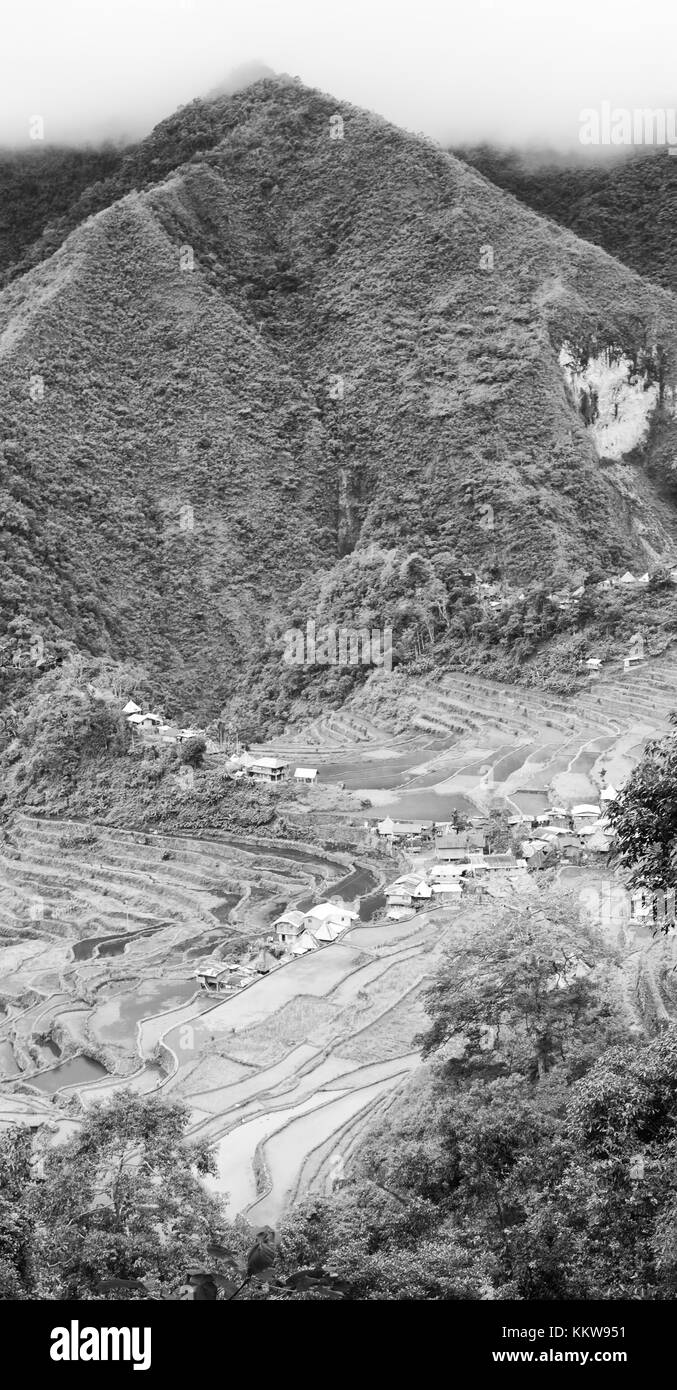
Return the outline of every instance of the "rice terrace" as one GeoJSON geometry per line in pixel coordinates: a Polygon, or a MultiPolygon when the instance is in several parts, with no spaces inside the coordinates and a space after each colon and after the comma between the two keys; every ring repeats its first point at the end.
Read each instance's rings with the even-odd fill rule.
{"type": "MultiPolygon", "coordinates": [[[[19,132],[0,148],[0,986],[0,1303],[143,1302],[151,1321],[165,1300],[426,1302],[480,1305],[496,1326],[527,1328],[549,1302],[548,1328],[593,1305],[675,1302],[677,1278],[677,284],[673,261],[677,173],[668,120],[651,148],[616,149],[635,127],[600,89],[601,120],[574,120],[573,137],[549,129],[520,40],[541,43],[546,21],[506,27],[509,5],[437,17],[456,55],[442,76],[387,93],[388,68],[372,62],[373,111],[257,61],[223,79],[218,46],[236,43],[215,0],[134,6],[140,44],[149,24],[144,76],[115,91],[116,129],[91,95],[91,127],[67,107],[100,61],[75,69],[60,26],[43,16],[20,50],[41,55],[60,98],[44,113],[30,83],[21,89],[19,132]],[[487,123],[479,82],[491,53],[495,79],[521,73],[530,133],[508,148],[509,103],[487,123]],[[458,109],[459,29],[477,34],[472,120],[458,109]],[[426,93],[445,104],[443,120],[424,115],[426,93]]],[[[354,65],[406,30],[401,54],[418,63],[414,14],[369,29],[369,5],[334,40],[354,65]]],[[[92,6],[73,41],[118,63],[127,17],[92,6]]],[[[576,16],[551,28],[546,85],[556,83],[550,48],[570,50],[576,16]]],[[[73,1318],[61,1360],[92,1331],[73,1318]]],[[[614,59],[608,21],[597,59],[614,59]]]]}
{"type": "MultiPolygon", "coordinates": [[[[227,956],[224,939],[242,952],[264,941],[274,918],[303,900],[344,901],[357,863],[370,890],[396,879],[399,859],[421,865],[426,848],[411,844],[386,854],[375,831],[382,810],[441,823],[462,806],[480,824],[498,804],[509,813],[516,833],[541,838],[530,818],[555,803],[598,802],[602,786],[626,779],[646,740],[667,730],[677,662],[666,657],[613,679],[597,680],[571,701],[449,676],[436,687],[411,689],[410,733],[398,737],[363,704],[320,720],[273,746],[289,764],[313,759],[320,783],[308,796],[309,841],[267,843],[263,837],[139,832],[94,822],[85,836],[74,822],[20,810],[4,824],[1,849],[2,993],[0,1117],[40,1127],[53,1143],[73,1132],[81,1109],[121,1088],[181,1096],[190,1107],[190,1132],[214,1141],[219,1161],[214,1187],[227,1194],[234,1211],[275,1226],[299,1193],[329,1191],[376,1114],[384,1114],[419,1059],[413,1040],[425,1025],[422,993],[444,951],[461,952],[479,917],[503,904],[539,910],[539,877],[515,857],[487,884],[488,898],[437,899],[394,922],[378,909],[375,920],[360,921],[360,907],[373,893],[347,900],[358,919],[334,941],[240,977],[238,987],[214,998],[196,982],[199,965],[227,956]],[[323,846],[321,795],[341,804],[332,811],[332,834],[343,833],[351,848],[338,853],[323,846]],[[353,807],[366,797],[372,805],[368,819],[353,807]]],[[[667,947],[637,922],[625,925],[634,951],[617,979],[629,1013],[675,1017],[667,947]]],[[[554,873],[563,884],[573,873],[581,901],[608,873],[592,854],[583,868],[561,861],[554,873]]],[[[598,923],[605,928],[601,892],[598,923]]]]}

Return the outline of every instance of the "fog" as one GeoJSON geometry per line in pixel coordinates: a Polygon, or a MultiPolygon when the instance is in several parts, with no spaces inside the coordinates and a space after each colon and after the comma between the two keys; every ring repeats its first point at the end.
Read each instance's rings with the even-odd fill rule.
{"type": "Polygon", "coordinates": [[[42,116],[45,142],[75,142],[138,138],[178,106],[221,85],[237,66],[257,62],[379,113],[401,125],[447,143],[487,140],[578,149],[579,112],[607,101],[627,108],[677,105],[674,56],[677,27],[675,0],[655,0],[651,7],[626,0],[422,0],[251,0],[238,5],[229,0],[32,0],[20,6],[16,1],[4,18],[0,79],[0,144],[27,142],[32,116],[42,116]]]}

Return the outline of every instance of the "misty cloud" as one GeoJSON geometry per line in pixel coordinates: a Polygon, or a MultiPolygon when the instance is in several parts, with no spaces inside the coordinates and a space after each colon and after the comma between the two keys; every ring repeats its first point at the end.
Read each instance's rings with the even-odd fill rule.
{"type": "Polygon", "coordinates": [[[577,148],[580,110],[606,102],[631,107],[675,104],[677,97],[673,59],[676,24],[673,0],[657,0],[649,13],[633,0],[572,0],[556,7],[544,0],[477,0],[473,7],[455,0],[422,0],[415,7],[388,0],[342,0],[338,3],[296,0],[118,0],[32,0],[27,7],[14,6],[4,19],[0,90],[0,139],[4,144],[27,141],[31,116],[42,115],[46,141],[97,141],[105,137],[136,139],[179,105],[259,75],[261,70],[286,72],[341,99],[365,106],[408,128],[453,143],[486,139],[577,148]]]}

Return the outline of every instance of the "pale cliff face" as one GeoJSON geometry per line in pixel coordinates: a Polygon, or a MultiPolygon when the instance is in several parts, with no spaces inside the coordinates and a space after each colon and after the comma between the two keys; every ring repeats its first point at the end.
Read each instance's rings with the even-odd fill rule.
{"type": "Polygon", "coordinates": [[[586,419],[598,456],[618,461],[644,443],[648,435],[652,413],[658,403],[659,389],[657,384],[650,384],[645,374],[635,373],[631,359],[623,354],[615,356],[607,351],[589,359],[585,368],[578,368],[572,348],[566,342],[560,351],[559,360],[577,407],[586,419]]]}

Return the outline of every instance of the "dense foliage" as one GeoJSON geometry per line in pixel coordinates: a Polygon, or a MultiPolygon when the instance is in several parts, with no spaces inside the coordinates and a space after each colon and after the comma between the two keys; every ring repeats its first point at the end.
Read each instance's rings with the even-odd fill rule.
{"type": "Polygon", "coordinates": [[[643,562],[639,525],[667,535],[673,515],[664,484],[674,460],[674,419],[662,407],[619,518],[617,481],[598,459],[585,421],[566,396],[557,356],[563,339],[584,348],[592,336],[640,355],[660,343],[666,391],[674,376],[675,308],[670,298],[544,222],[435,147],[346,105],[344,141],[329,138],[334,101],[282,78],[181,109],[80,196],[65,218],[74,235],[30,275],[14,278],[0,295],[3,489],[0,499],[0,641],[12,643],[12,623],[31,623],[47,648],[66,644],[90,655],[147,664],[154,689],[197,722],[249,703],[259,732],[278,732],[298,702],[340,704],[369,666],[282,667],[281,635],[308,622],[393,628],[393,665],[481,663],[501,677],[562,649],[567,665],[571,633],[546,596],[576,571],[620,572],[643,562]],[[473,581],[493,578],[509,591],[505,613],[478,603],[473,581]],[[479,253],[491,246],[491,269],[479,253]]]}
{"type": "Polygon", "coordinates": [[[541,214],[558,222],[582,238],[595,243],[645,277],[674,292],[677,288],[677,275],[670,245],[677,209],[677,168],[667,149],[636,150],[630,155],[584,162],[546,154],[527,158],[519,152],[487,145],[457,148],[456,154],[477,168],[483,175],[541,214]]]}
{"type": "Polygon", "coordinates": [[[624,1022],[606,1002],[599,970],[582,978],[574,968],[590,947],[572,921],[559,927],[511,915],[472,942],[466,955],[448,961],[427,999],[432,1022],[424,1046],[432,1059],[416,1074],[403,1099],[371,1135],[341,1187],[325,1200],[311,1200],[292,1214],[283,1236],[287,1257],[328,1263],[365,1299],[673,1299],[677,1290],[677,1028],[672,1026],[651,1039],[629,1038],[624,1022]]]}
{"type": "Polygon", "coordinates": [[[0,1225],[0,1291],[4,1298],[91,1298],[96,1282],[103,1277],[133,1278],[141,1273],[162,1279],[178,1278],[193,1261],[205,1258],[208,1242],[227,1229],[220,1203],[206,1191],[198,1175],[213,1171],[213,1161],[204,1145],[187,1143],[185,1136],[189,1113],[184,1106],[121,1093],[107,1105],[88,1109],[74,1138],[50,1148],[36,1166],[29,1132],[20,1130],[4,1134],[0,1146],[2,1207],[0,1225]]]}
{"type": "MultiPolygon", "coordinates": [[[[614,847],[617,859],[630,873],[630,882],[658,893],[674,893],[677,883],[677,729],[661,740],[653,740],[648,744],[640,761],[634,769],[616,801],[609,806],[608,813],[615,835],[614,847]]],[[[673,715],[672,721],[677,727],[677,716],[673,715]]]]}

